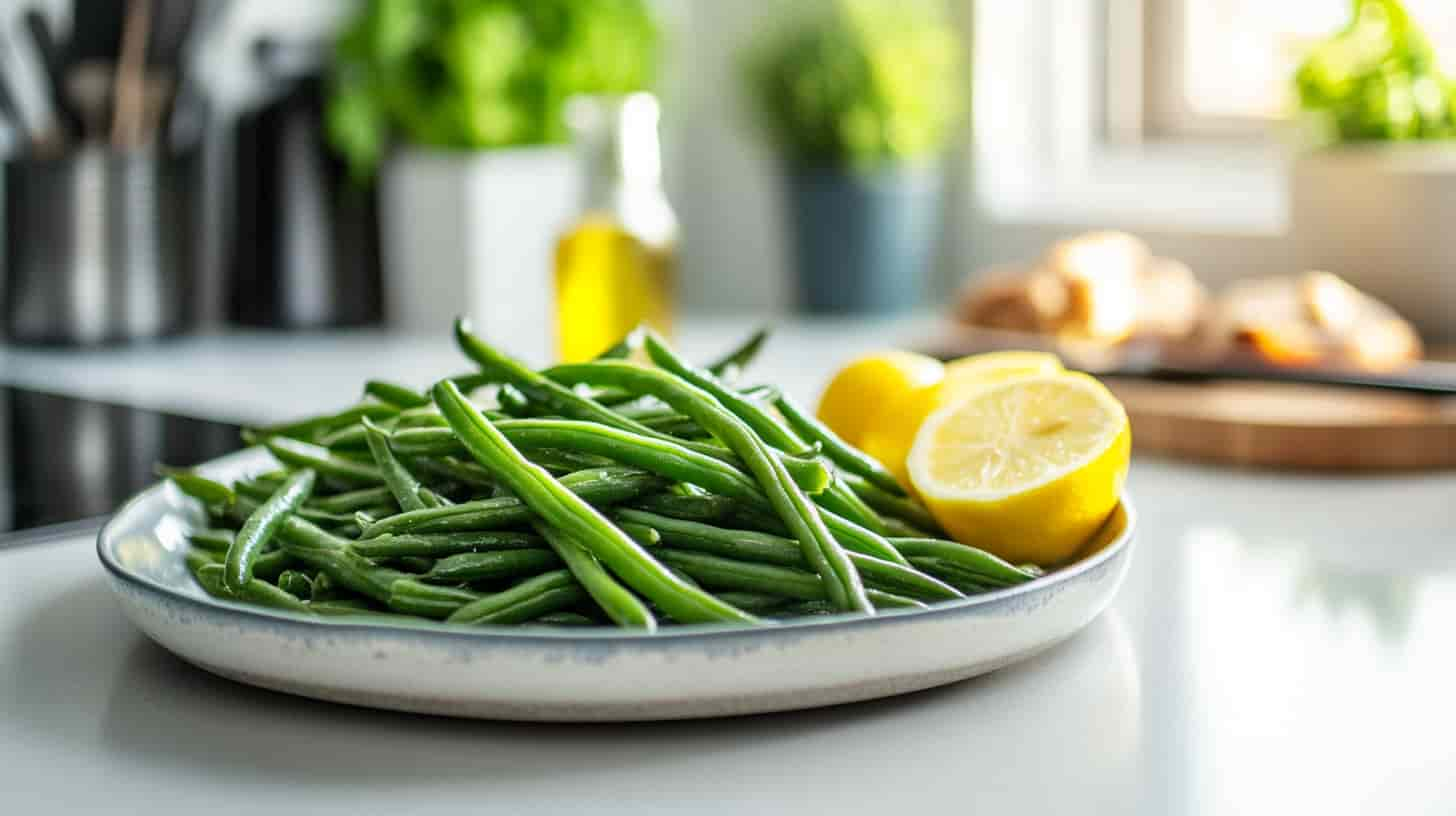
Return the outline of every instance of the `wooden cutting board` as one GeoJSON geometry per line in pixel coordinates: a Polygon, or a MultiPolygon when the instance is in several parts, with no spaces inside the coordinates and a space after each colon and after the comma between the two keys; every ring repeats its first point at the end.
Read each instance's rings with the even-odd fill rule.
{"type": "Polygon", "coordinates": [[[1182,458],[1254,466],[1331,470],[1376,470],[1456,468],[1456,398],[1440,398],[1333,387],[1242,382],[1168,383],[1108,377],[1105,381],[1127,406],[1136,450],[1182,458]]]}

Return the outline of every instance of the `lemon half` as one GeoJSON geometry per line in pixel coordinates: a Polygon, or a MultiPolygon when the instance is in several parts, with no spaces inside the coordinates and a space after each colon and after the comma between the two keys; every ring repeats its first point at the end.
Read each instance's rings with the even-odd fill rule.
{"type": "Polygon", "coordinates": [[[1023,377],[984,386],[931,415],[921,426],[908,457],[908,473],[914,487],[941,525],[957,540],[987,550],[1016,563],[1058,564],[1074,556],[1116,508],[1128,470],[1131,436],[1125,409],[1101,383],[1083,374],[1064,372],[1023,377]]]}
{"type": "Polygon", "coordinates": [[[937,381],[905,392],[892,402],[875,425],[865,430],[858,444],[865,452],[879,461],[903,483],[910,487],[906,461],[919,429],[929,415],[987,384],[1032,375],[1058,372],[1063,369],[1057,356],[1049,353],[1030,351],[996,351],[964,357],[944,365],[944,376],[937,381]]]}

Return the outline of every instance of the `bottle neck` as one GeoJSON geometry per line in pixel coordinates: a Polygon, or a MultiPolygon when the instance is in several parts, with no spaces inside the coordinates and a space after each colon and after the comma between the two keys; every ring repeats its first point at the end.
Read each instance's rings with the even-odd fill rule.
{"type": "Polygon", "coordinates": [[[657,130],[658,116],[656,101],[648,94],[635,94],[622,98],[587,97],[574,101],[568,113],[585,170],[584,205],[586,209],[614,211],[623,197],[660,194],[661,184],[660,150],[657,130]]]}

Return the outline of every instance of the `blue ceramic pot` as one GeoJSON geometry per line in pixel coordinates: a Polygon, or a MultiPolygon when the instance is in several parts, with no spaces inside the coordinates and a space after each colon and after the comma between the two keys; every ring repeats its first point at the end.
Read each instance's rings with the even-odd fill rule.
{"type": "Polygon", "coordinates": [[[922,302],[939,225],[941,173],[935,166],[896,166],[866,174],[835,168],[788,167],[786,178],[799,306],[807,311],[821,313],[884,313],[912,308],[922,302]]]}

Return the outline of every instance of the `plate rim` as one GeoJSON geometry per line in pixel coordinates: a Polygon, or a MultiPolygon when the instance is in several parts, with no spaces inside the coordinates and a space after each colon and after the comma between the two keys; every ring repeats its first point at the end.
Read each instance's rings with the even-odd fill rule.
{"type": "MultiPolygon", "coordinates": [[[[365,635],[394,633],[444,640],[455,646],[465,642],[489,646],[517,644],[528,645],[639,646],[676,644],[747,637],[768,638],[875,628],[904,622],[933,620],[997,604],[1072,581],[1118,557],[1133,546],[1138,515],[1126,489],[1119,500],[1127,521],[1122,532],[1099,551],[1073,564],[1022,584],[963,598],[937,602],[925,609],[894,609],[870,616],[847,612],[755,626],[712,624],[677,625],[648,632],[613,627],[552,630],[547,627],[482,626],[466,629],[436,621],[421,621],[416,623],[376,622],[347,616],[323,618],[220,600],[212,597],[198,598],[130,570],[114,560],[108,544],[120,519],[165,488],[165,482],[156,482],[124,501],[97,532],[96,549],[98,559],[112,578],[138,589],[203,612],[239,615],[252,621],[318,632],[365,635]]],[[[262,449],[250,447],[198,465],[202,467],[256,456],[262,449]]]]}

